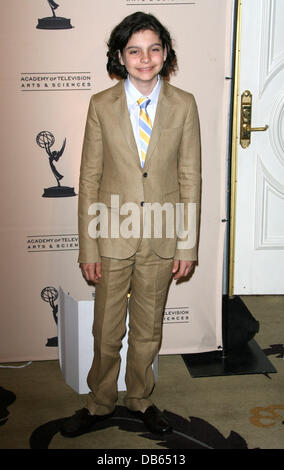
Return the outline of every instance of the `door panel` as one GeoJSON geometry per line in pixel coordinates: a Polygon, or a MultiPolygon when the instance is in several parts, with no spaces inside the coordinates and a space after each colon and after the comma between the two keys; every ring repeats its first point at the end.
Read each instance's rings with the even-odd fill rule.
{"type": "Polygon", "coordinates": [[[284,0],[242,0],[239,87],[239,111],[241,104],[241,94],[247,90],[252,93],[251,128],[269,126],[267,130],[251,132],[251,143],[246,149],[238,143],[237,150],[236,177],[235,228],[233,287],[233,294],[284,294],[284,288],[284,30],[283,26],[284,10],[284,0]]]}

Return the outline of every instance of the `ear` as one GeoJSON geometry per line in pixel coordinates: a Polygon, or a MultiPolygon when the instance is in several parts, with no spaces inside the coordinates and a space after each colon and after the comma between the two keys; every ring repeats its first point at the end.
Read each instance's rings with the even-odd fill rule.
{"type": "Polygon", "coordinates": [[[118,50],[118,57],[121,65],[124,66],[125,65],[123,59],[122,55],[120,50],[118,50]]]}

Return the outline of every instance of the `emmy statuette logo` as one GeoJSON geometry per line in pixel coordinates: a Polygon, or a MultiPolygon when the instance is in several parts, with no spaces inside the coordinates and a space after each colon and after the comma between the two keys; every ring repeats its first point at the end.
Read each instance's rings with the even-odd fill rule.
{"type": "Polygon", "coordinates": [[[71,29],[72,27],[70,20],[66,18],[62,17],[57,17],[55,13],[55,10],[60,6],[53,0],[47,0],[52,12],[53,17],[47,17],[40,19],[38,19],[38,23],[36,27],[38,29],[52,30],[71,29]]]}
{"type": "MultiPolygon", "coordinates": [[[[56,288],[49,286],[44,288],[41,292],[41,297],[43,301],[48,302],[50,306],[52,309],[53,317],[56,324],[57,326],[58,320],[57,316],[58,312],[58,305],[55,305],[55,301],[58,297],[58,292],[56,288]]],[[[51,337],[53,338],[48,338],[47,341],[46,346],[49,347],[57,347],[58,345],[58,337],[51,337]]]]}
{"type": "Polygon", "coordinates": [[[58,161],[62,155],[64,151],[66,143],[66,137],[60,150],[58,151],[55,150],[51,151],[51,147],[54,145],[55,139],[52,133],[48,131],[42,131],[36,136],[36,141],[40,148],[44,148],[49,158],[50,167],[55,178],[57,182],[57,186],[45,188],[42,197],[56,198],[59,197],[71,197],[76,195],[73,187],[61,186],[60,181],[64,176],[59,173],[54,165],[54,161],[58,161]]]}

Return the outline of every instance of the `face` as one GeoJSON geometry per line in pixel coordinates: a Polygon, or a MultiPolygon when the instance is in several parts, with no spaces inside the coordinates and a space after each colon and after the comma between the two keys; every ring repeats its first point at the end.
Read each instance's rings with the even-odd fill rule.
{"type": "Polygon", "coordinates": [[[138,31],[132,35],[123,51],[122,56],[119,51],[120,63],[125,66],[126,69],[134,86],[138,89],[148,87],[150,89],[154,87],[157,82],[158,75],[162,68],[167,56],[166,49],[162,47],[162,43],[157,33],[151,30],[138,31]]]}

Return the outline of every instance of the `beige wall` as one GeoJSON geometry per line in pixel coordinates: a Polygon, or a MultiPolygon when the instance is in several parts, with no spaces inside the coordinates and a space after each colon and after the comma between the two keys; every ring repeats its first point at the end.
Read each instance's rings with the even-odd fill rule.
{"type": "Polygon", "coordinates": [[[56,137],[52,150],[59,150],[65,137],[66,148],[55,168],[65,176],[61,184],[75,188],[77,194],[81,148],[88,102],[92,94],[114,84],[106,73],[106,42],[111,29],[126,15],[139,10],[153,13],[168,27],[173,37],[179,61],[179,72],[170,82],[195,94],[201,120],[203,187],[199,263],[190,282],[171,285],[167,304],[161,353],[201,352],[216,349],[221,343],[221,311],[224,226],[220,220],[225,217],[225,176],[229,83],[225,78],[230,72],[231,24],[231,0],[197,0],[192,4],[176,5],[175,1],[139,2],[123,0],[85,0],[79,4],[77,0],[61,0],[56,15],[72,19],[73,29],[50,31],[36,29],[37,19],[52,15],[47,1],[32,0],[25,2],[11,0],[2,6],[1,24],[2,66],[1,160],[1,200],[2,204],[1,231],[1,299],[0,362],[58,358],[57,347],[46,345],[47,339],[57,336],[56,325],[52,315],[52,306],[41,298],[41,291],[48,286],[61,287],[78,299],[91,299],[95,289],[85,283],[78,268],[76,243],[77,231],[77,197],[42,198],[43,189],[56,185],[45,150],[37,145],[36,136],[42,131],[49,131],[56,137]],[[49,243],[27,243],[36,239],[50,239],[49,243]],[[26,88],[27,83],[36,83],[35,87],[26,88]]]}

